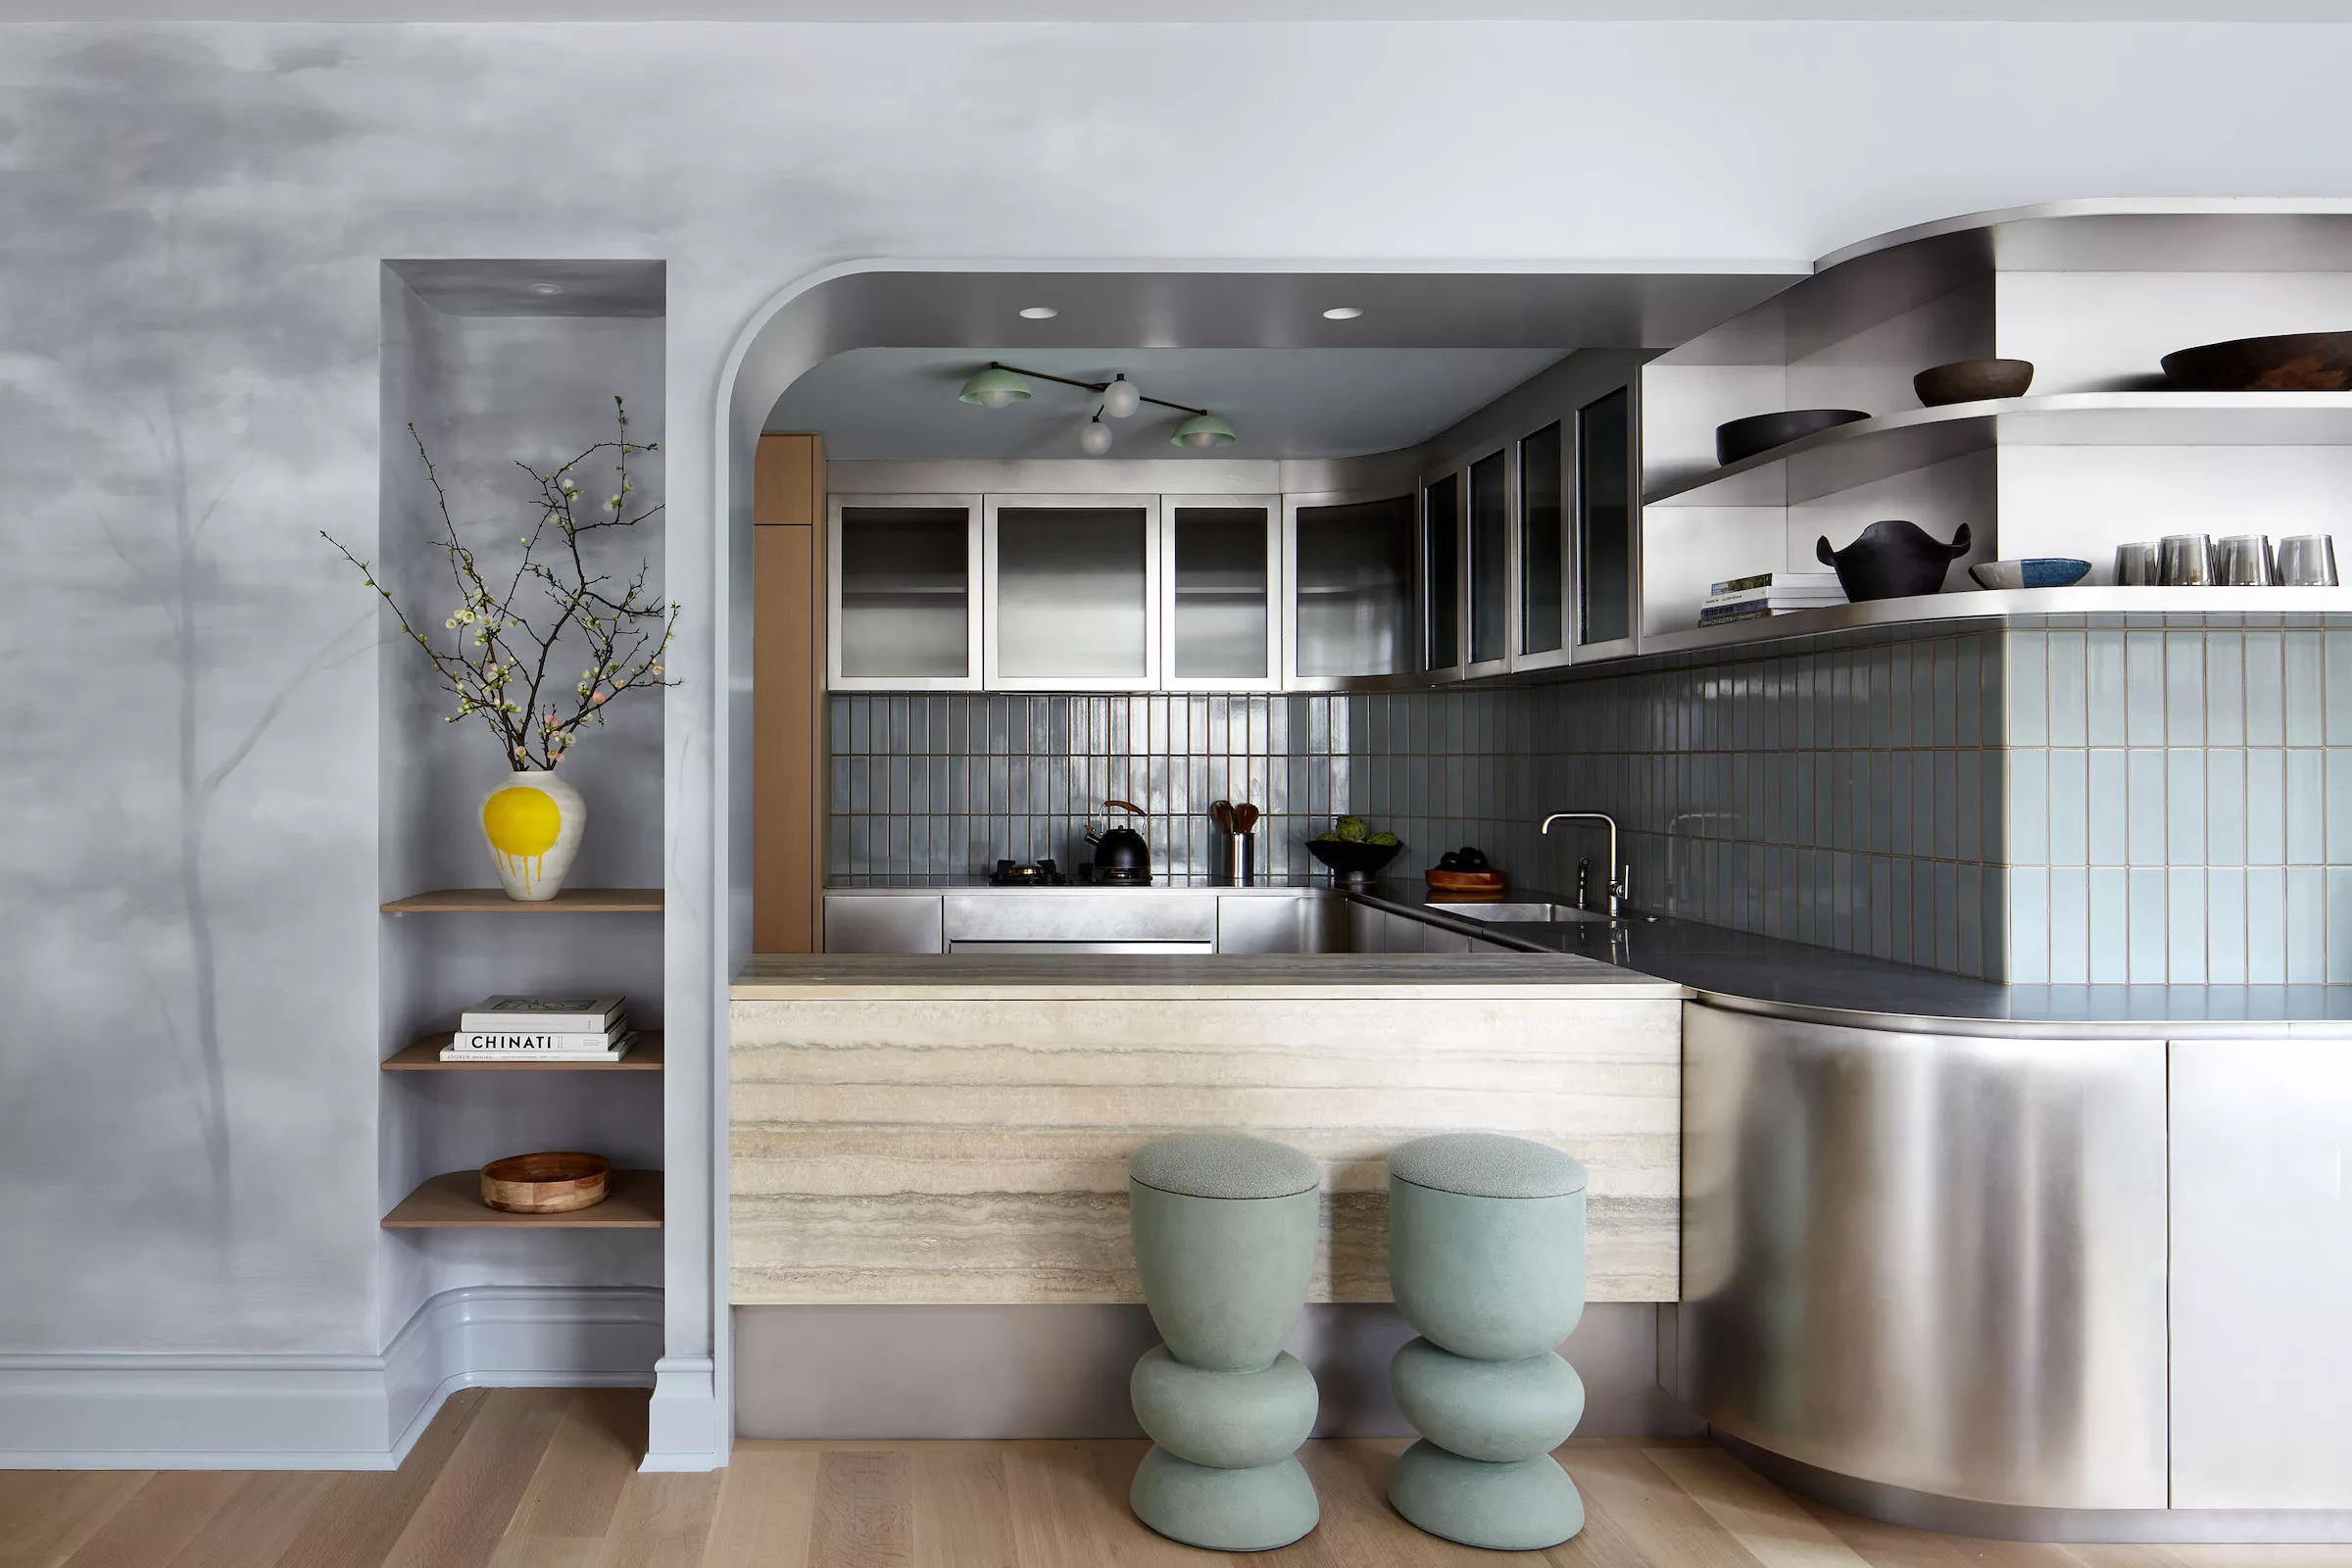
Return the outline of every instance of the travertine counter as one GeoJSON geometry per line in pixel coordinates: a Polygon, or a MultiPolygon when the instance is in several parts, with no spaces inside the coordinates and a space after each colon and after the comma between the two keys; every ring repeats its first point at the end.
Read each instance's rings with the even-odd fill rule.
{"type": "Polygon", "coordinates": [[[1681,987],[1577,956],[1515,955],[754,956],[732,988],[732,1296],[738,1304],[1139,1301],[1128,1247],[1124,1163],[1137,1146],[1170,1131],[1253,1131],[1304,1150],[1325,1165],[1327,1222],[1313,1298],[1330,1301],[1385,1300],[1385,1153],[1401,1142],[1435,1131],[1486,1129],[1539,1139],[1575,1154],[1591,1168],[1591,1299],[1672,1300],[1677,1289],[1681,987]]]}

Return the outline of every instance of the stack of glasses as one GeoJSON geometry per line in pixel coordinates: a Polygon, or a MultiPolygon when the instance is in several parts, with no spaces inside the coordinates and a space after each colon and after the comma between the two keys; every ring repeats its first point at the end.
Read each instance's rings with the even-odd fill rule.
{"type": "Polygon", "coordinates": [[[2172,535],[2157,541],[2128,543],[2117,549],[2114,579],[2119,586],[2338,586],[2338,577],[2331,536],[2324,533],[2281,537],[2274,553],[2271,539],[2263,535],[2227,536],[2218,541],[2207,535],[2172,535]]]}

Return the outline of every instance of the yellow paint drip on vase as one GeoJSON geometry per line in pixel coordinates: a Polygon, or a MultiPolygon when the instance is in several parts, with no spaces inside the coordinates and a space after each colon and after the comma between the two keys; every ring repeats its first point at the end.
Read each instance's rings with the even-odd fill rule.
{"type": "Polygon", "coordinates": [[[518,902],[545,902],[560,892],[584,829],[585,808],[578,792],[547,770],[532,770],[514,773],[506,784],[490,791],[483,800],[479,818],[505,892],[518,902]]]}

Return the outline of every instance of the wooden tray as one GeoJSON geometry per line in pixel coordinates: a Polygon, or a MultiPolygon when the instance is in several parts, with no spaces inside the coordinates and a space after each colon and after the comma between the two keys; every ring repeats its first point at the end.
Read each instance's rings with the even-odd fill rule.
{"type": "Polygon", "coordinates": [[[1432,890],[1470,894],[1500,894],[1507,887],[1507,876],[1501,871],[1464,872],[1431,868],[1424,873],[1427,884],[1432,890]]]}
{"type": "Polygon", "coordinates": [[[480,1190],[483,1202],[492,1208],[514,1213],[539,1214],[569,1212],[602,1202],[607,1195],[610,1161],[603,1156],[584,1152],[551,1152],[512,1156],[491,1162],[480,1170],[480,1190]]]}

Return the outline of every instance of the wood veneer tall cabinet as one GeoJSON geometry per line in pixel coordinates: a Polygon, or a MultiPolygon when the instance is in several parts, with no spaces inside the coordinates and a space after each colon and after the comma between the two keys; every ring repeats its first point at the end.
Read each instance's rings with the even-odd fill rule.
{"type": "Polygon", "coordinates": [[[825,468],[821,438],[813,434],[766,434],[758,443],[754,485],[754,939],[757,952],[785,954],[820,952],[824,824],[822,780],[826,755],[822,696],[826,667],[824,525],[825,468]]]}

